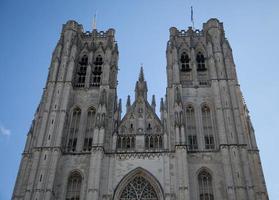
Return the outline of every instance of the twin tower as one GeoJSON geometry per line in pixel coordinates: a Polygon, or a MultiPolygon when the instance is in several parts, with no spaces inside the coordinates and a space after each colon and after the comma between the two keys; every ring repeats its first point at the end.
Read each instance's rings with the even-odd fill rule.
{"type": "Polygon", "coordinates": [[[268,196],[253,128],[249,116],[238,82],[231,48],[224,34],[223,24],[216,19],[211,19],[203,24],[203,30],[188,29],[180,31],[172,26],[166,52],[167,62],[167,85],[165,98],[160,100],[160,116],[155,115],[156,104],[154,96],[150,104],[147,99],[147,85],[142,68],[136,85],[134,103],[128,95],[125,115],[121,117],[122,107],[117,95],[118,52],[114,30],[83,32],[83,26],[74,21],[68,21],[63,27],[60,39],[53,53],[46,85],[27,138],[12,198],[14,200],[267,200],[268,196]]]}

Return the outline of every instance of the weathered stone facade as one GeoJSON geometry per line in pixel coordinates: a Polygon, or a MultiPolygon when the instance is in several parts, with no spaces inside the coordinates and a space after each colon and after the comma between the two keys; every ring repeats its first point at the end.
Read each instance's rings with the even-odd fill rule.
{"type": "Polygon", "coordinates": [[[118,51],[113,28],[105,32],[94,30],[90,32],[83,32],[82,26],[74,21],[68,21],[63,27],[60,39],[54,51],[45,89],[28,135],[12,198],[16,200],[52,200],[56,199],[85,200],[154,200],[158,199],[179,200],[267,200],[268,197],[253,128],[250,121],[248,111],[242,96],[238,82],[231,48],[224,34],[223,24],[216,19],[211,19],[205,23],[202,31],[190,29],[179,31],[175,28],[170,28],[170,38],[167,44],[167,80],[166,97],[160,101],[160,118],[155,113],[156,102],[154,96],[150,105],[147,99],[147,87],[142,68],[135,89],[135,100],[132,104],[128,95],[125,116],[121,117],[121,101],[117,97],[118,51]]]}

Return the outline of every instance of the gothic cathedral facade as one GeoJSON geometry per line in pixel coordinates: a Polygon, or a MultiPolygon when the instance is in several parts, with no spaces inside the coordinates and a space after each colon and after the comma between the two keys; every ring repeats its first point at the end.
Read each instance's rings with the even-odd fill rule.
{"type": "Polygon", "coordinates": [[[154,95],[150,104],[147,99],[147,86],[142,67],[136,84],[134,103],[128,95],[125,115],[121,116],[122,108],[121,101],[117,96],[118,50],[114,30],[83,32],[83,26],[74,21],[68,21],[63,27],[60,38],[54,51],[45,88],[28,135],[12,197],[13,200],[268,200],[268,196],[253,128],[250,120],[248,111],[240,90],[231,48],[224,34],[223,24],[216,19],[211,19],[203,24],[203,30],[178,30],[174,27],[170,28],[170,35],[166,50],[167,66],[167,85],[165,98],[160,99],[160,117],[156,113],[156,104],[154,95]]]}

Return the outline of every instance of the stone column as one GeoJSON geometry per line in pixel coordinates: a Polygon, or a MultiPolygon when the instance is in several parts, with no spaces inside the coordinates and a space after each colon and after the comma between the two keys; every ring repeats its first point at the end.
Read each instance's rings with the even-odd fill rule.
{"type": "Polygon", "coordinates": [[[190,200],[189,187],[188,165],[187,160],[187,150],[186,146],[176,146],[176,160],[178,172],[177,174],[178,186],[178,200],[190,200]]]}
{"type": "Polygon", "coordinates": [[[92,150],[90,161],[89,175],[88,182],[88,191],[86,199],[89,200],[98,200],[100,199],[99,194],[100,196],[100,178],[101,174],[102,160],[104,155],[103,148],[101,147],[93,147],[92,150]]]}

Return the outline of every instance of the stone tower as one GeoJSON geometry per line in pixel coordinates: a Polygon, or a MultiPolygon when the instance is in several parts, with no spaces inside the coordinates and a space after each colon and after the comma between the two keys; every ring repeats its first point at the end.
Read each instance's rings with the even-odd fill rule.
{"type": "Polygon", "coordinates": [[[188,29],[180,31],[175,28],[170,28],[170,38],[167,44],[167,85],[165,98],[160,100],[160,118],[156,113],[156,103],[154,94],[150,104],[147,99],[148,90],[142,67],[135,88],[135,96],[133,104],[129,95],[127,99],[125,116],[121,117],[122,108],[121,101],[117,96],[118,47],[115,41],[113,28],[103,32],[95,29],[91,32],[84,32],[82,26],[74,21],[68,21],[63,27],[60,39],[53,53],[47,83],[27,138],[12,198],[18,200],[178,200],[267,200],[268,197],[253,128],[249,117],[248,110],[242,96],[237,78],[231,48],[224,34],[223,24],[216,19],[211,19],[203,25],[203,30],[188,29]]]}

